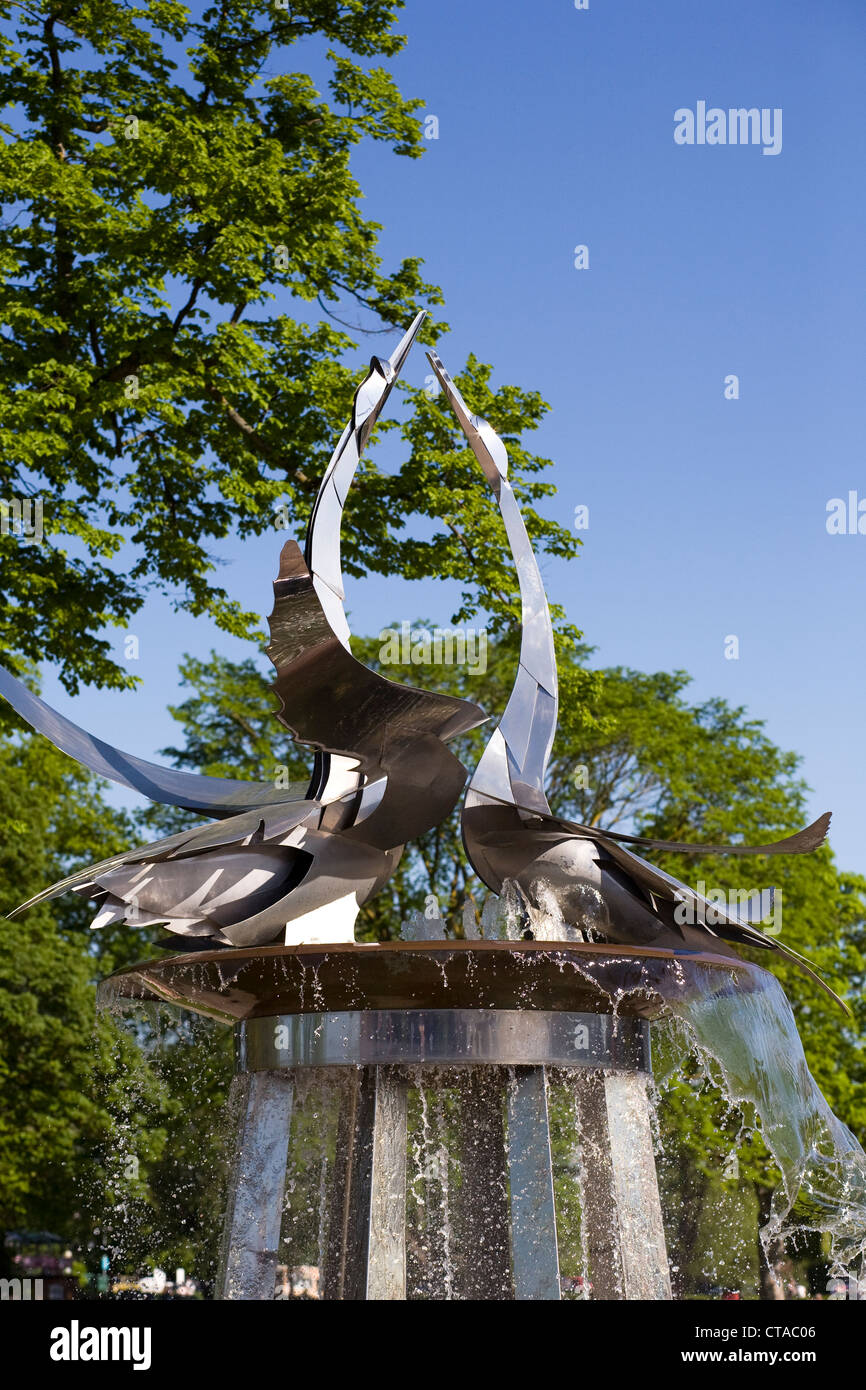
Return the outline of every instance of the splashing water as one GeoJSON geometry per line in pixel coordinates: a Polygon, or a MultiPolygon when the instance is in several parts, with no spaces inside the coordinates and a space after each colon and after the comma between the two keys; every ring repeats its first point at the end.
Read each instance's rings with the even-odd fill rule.
{"type": "MultiPolygon", "coordinates": [[[[681,1072],[689,1053],[698,1055],[706,1081],[720,1089],[730,1111],[740,1114],[739,1143],[748,1142],[752,1126],[757,1129],[782,1176],[759,1236],[768,1262],[781,1241],[812,1231],[828,1238],[832,1274],[862,1278],[866,1273],[866,1154],[847,1126],[835,1116],[810,1072],[791,1007],[781,986],[772,974],[753,966],[746,975],[722,972],[685,955],[674,961],[655,962],[646,974],[645,989],[665,999],[665,1014],[653,1027],[671,1043],[667,1070],[654,1076],[660,1089],[681,1072]]],[[[529,907],[516,885],[506,882],[501,897],[486,899],[480,917],[485,938],[519,940],[528,924],[536,940],[559,941],[581,937],[566,927],[553,894],[537,908],[529,907]]],[[[608,991],[616,1015],[625,994],[608,991]]],[[[642,987],[631,978],[628,993],[642,987]]]]}
{"type": "Polygon", "coordinates": [[[752,1107],[760,1122],[760,1132],[783,1177],[774,1194],[770,1219],[761,1234],[765,1250],[775,1241],[803,1230],[818,1231],[830,1237],[832,1260],[840,1272],[863,1273],[866,1256],[866,1155],[850,1130],[834,1115],[809,1071],[791,1007],[778,981],[769,972],[759,971],[760,988],[739,989],[728,981],[719,989],[718,972],[694,962],[688,967],[692,985],[687,998],[672,993],[667,1006],[686,1031],[682,1043],[696,1045],[712,1072],[717,1072],[730,1101],[739,1108],[752,1107]]]}

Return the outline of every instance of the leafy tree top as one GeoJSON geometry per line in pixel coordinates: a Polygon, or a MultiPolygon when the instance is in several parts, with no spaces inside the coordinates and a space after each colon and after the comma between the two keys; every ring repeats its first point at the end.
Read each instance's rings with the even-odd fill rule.
{"type": "MultiPolygon", "coordinates": [[[[113,661],[104,627],[129,621],[151,590],[241,636],[255,623],[214,579],[213,545],[229,534],[249,537],[272,526],[277,506],[294,530],[302,528],[359,376],[358,345],[340,322],[344,303],[388,335],[442,295],[423,279],[417,257],[384,269],[376,246],[380,225],[362,216],[352,152],[366,138],[410,159],[421,154],[420,101],[403,97],[384,65],[404,44],[394,27],[398,0],[300,0],[283,10],[264,0],[210,6],[198,15],[171,0],[0,2],[0,196],[5,207],[1,232],[0,499],[42,498],[44,544],[0,533],[0,649],[9,661],[51,658],[71,692],[81,680],[121,687],[133,679],[113,661]],[[308,72],[310,45],[320,49],[329,92],[320,94],[308,72]]],[[[396,534],[415,516],[460,512],[464,535],[491,510],[480,479],[451,498],[417,457],[431,443],[441,451],[444,428],[431,413],[439,407],[417,392],[406,434],[410,457],[395,474],[366,462],[343,538],[346,570],[452,575],[465,583],[468,602],[496,600],[511,581],[454,535],[452,526],[424,546],[396,534]]],[[[488,389],[490,369],[472,361],[468,377],[510,433],[536,425],[546,406],[535,393],[488,389]]],[[[577,545],[566,530],[532,516],[529,522],[542,546],[564,555],[577,545]]],[[[547,465],[525,453],[515,459],[516,480],[547,465]]],[[[547,489],[533,478],[528,500],[547,489]]]]}

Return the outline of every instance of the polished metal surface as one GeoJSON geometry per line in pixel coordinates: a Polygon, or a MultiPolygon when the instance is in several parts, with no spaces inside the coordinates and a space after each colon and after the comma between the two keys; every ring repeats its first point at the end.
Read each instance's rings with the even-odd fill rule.
{"type": "Polygon", "coordinates": [[[422,310],[417,315],[389,359],[372,358],[368,375],[358,388],[353,404],[352,416],[329,463],[315,501],[306,540],[305,557],[318,596],[334,634],[348,650],[350,635],[343,604],[344,598],[340,553],[340,532],[345,501],[359,464],[363,449],[396,381],[426,315],[422,310]]]}
{"type": "MultiPolygon", "coordinates": [[[[522,604],[522,631],[518,672],[499,725],[492,735],[467,788],[462,817],[463,838],[470,862],[490,889],[501,894],[505,880],[515,881],[533,912],[561,917],[563,929],[570,926],[594,938],[629,944],[665,946],[682,951],[705,949],[709,939],[718,953],[736,956],[728,942],[756,946],[786,955],[847,1011],[847,1007],[796,951],[753,926],[755,907],[738,912],[718,908],[704,897],[625,847],[624,841],[682,853],[776,854],[809,852],[823,841],[830,820],[829,813],[799,833],[765,846],[698,845],[642,839],[553,818],[544,791],[545,774],[557,721],[556,667],[552,626],[540,572],[516,501],[507,479],[507,452],[490,423],[471,415],[437,353],[428,352],[428,360],[497,500],[517,572],[522,604]]],[[[758,903],[771,901],[771,889],[758,903]]]]}
{"type": "Polygon", "coordinates": [[[238,1029],[237,1069],[248,1072],[327,1066],[504,1065],[594,1067],[649,1071],[649,1026],[643,1019],[582,1012],[490,1009],[397,1009],[374,1011],[294,1014],[248,1020],[238,1029]]]}
{"type": "Polygon", "coordinates": [[[281,1014],[320,1012],[326,1002],[331,1012],[412,1008],[467,1008],[577,1011],[654,1018],[665,1010],[667,1000],[679,1006],[708,994],[759,993],[775,983],[772,976],[755,965],[705,952],[685,955],[667,949],[606,946],[595,942],[473,941],[350,943],[254,947],[240,950],[204,950],[153,959],[118,972],[99,988],[100,1005],[110,1009],[123,1000],[165,1001],[229,1023],[281,1014]]]}
{"type": "Polygon", "coordinates": [[[228,1300],[273,1300],[294,1089],[291,1076],[281,1072],[263,1072],[235,1077],[233,1103],[239,1111],[235,1154],[230,1176],[216,1297],[228,1300]]]}
{"type": "Polygon", "coordinates": [[[584,1282],[583,1297],[601,1301],[623,1300],[625,1295],[605,1090],[605,1074],[598,1070],[569,1073],[567,1080],[573,1103],[574,1126],[571,1132],[571,1151],[567,1153],[566,1160],[576,1173],[580,1195],[580,1234],[584,1282]]]}
{"type": "Polygon", "coordinates": [[[273,784],[211,777],[158,765],[118,749],[80,728],[37,696],[21,681],[0,666],[0,693],[24,720],[62,751],[98,775],[123,785],[154,801],[215,815],[234,815],[253,807],[282,804],[304,798],[308,784],[300,783],[277,789],[273,784]]]}
{"type": "Polygon", "coordinates": [[[270,622],[271,638],[268,653],[278,675],[273,688],[283,705],[279,717],[297,740],[328,753],[356,759],[359,773],[371,784],[386,778],[383,796],[367,815],[343,827],[343,837],[384,850],[401,844],[437,824],[455,806],[466,782],[466,770],[445,742],[483,722],[485,713],[471,702],[394,683],[363,666],[343,646],[332,631],[299,548],[292,540],[283,549],[270,622]]]}
{"type": "Polygon", "coordinates": [[[458,1067],[448,1074],[449,1091],[456,1102],[453,1130],[461,1182],[459,1198],[443,1218],[443,1254],[453,1248],[451,1279],[442,1281],[440,1296],[467,1301],[510,1301],[513,1297],[505,1103],[507,1067],[458,1067]],[[449,1226],[456,1234],[449,1240],[449,1226]]]}
{"type": "Polygon", "coordinates": [[[517,1301],[559,1301],[561,1294],[546,1076],[544,1067],[515,1067],[508,1086],[507,1155],[510,1197],[514,1294],[517,1301]]]}
{"type": "Polygon", "coordinates": [[[367,1295],[376,1091],[376,1069],[372,1067],[352,1069],[343,1079],[340,1109],[331,1174],[323,1255],[322,1298],[331,1301],[364,1301],[367,1295]]]}
{"type": "Polygon", "coordinates": [[[497,500],[519,579],[522,614],[521,646],[515,684],[499,724],[471,778],[466,799],[466,809],[485,804],[488,796],[519,802],[539,813],[549,812],[543,783],[557,722],[558,694],[556,660],[550,615],[543,583],[518,505],[507,477],[507,454],[504,446],[488,422],[470,414],[457,388],[436,352],[427,352],[428,359],[497,500]]]}

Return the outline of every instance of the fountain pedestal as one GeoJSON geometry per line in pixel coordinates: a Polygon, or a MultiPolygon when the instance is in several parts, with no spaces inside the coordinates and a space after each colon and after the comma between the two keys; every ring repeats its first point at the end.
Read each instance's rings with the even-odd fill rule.
{"type": "MultiPolygon", "coordinates": [[[[115,977],[112,986],[122,996],[169,1000],[235,1024],[237,1070],[232,1101],[236,1116],[236,1149],[229,1187],[218,1290],[221,1299],[273,1299],[294,1130],[321,1129],[321,1194],[318,1215],[319,1295],[334,1300],[401,1300],[410,1297],[482,1299],[558,1300],[563,1292],[562,1249],[580,1231],[583,1298],[670,1299],[671,1293],[651,1131],[649,1020],[663,1009],[662,979],[669,983],[673,953],[568,943],[440,942],[196,952],[149,963],[115,977]]],[[[702,955],[701,962],[733,975],[731,960],[702,955]]]]}

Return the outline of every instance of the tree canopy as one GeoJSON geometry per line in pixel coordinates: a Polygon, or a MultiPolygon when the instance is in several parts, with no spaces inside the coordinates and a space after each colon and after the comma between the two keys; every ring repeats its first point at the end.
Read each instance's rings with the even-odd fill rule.
{"type": "MultiPolygon", "coordinates": [[[[441,303],[441,291],[424,280],[417,256],[385,269],[377,249],[379,224],[363,216],[351,155],[365,139],[409,159],[422,155],[420,101],[402,96],[386,66],[404,43],[394,26],[400,0],[304,0],[282,9],[264,0],[206,6],[199,15],[173,0],[81,5],[70,0],[0,1],[0,197],[5,211],[0,233],[2,352],[0,359],[0,495],[10,503],[42,503],[41,541],[0,532],[0,653],[54,661],[71,692],[80,681],[123,687],[134,679],[112,659],[105,626],[127,624],[152,589],[238,635],[249,635],[255,622],[215,580],[213,547],[227,535],[250,536],[274,525],[275,508],[296,529],[303,526],[359,377],[358,335],[345,318],[360,314],[373,334],[406,325],[419,306],[441,303]],[[307,71],[314,62],[328,84],[325,98],[307,71]]],[[[433,473],[449,450],[450,431],[425,393],[415,391],[402,465],[385,471],[371,456],[362,467],[364,510],[349,507],[343,555],[348,573],[448,574],[466,583],[469,608],[478,601],[496,611],[511,595],[497,562],[465,541],[490,504],[476,475],[470,488],[456,463],[445,477],[433,473]],[[445,527],[424,543],[410,539],[412,517],[441,516],[445,527]]],[[[537,393],[489,389],[490,369],[470,359],[465,385],[473,404],[514,440],[513,472],[527,502],[551,489],[531,476],[548,465],[521,449],[516,435],[536,425],[547,408],[537,393]]],[[[572,555],[577,538],[530,510],[527,523],[543,549],[572,555]]]]}

